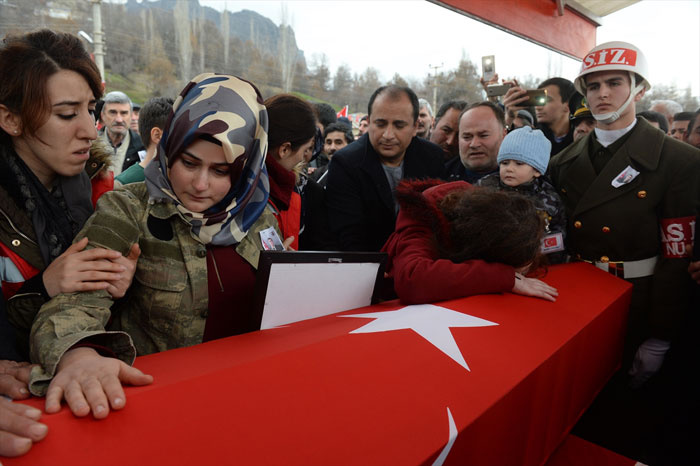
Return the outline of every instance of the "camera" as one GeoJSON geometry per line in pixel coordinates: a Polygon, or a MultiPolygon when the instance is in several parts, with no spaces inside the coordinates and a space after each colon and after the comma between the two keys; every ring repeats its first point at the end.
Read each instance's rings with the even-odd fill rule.
{"type": "Polygon", "coordinates": [[[528,106],[526,107],[535,106],[544,106],[547,102],[547,94],[546,89],[537,89],[533,90],[527,90],[528,101],[518,104],[520,106],[528,106]]]}
{"type": "Polygon", "coordinates": [[[491,55],[487,56],[482,56],[482,76],[484,81],[488,81],[492,80],[495,76],[495,55],[491,55]]]}
{"type": "Polygon", "coordinates": [[[512,85],[513,84],[505,84],[497,85],[499,84],[494,84],[486,87],[486,92],[488,97],[500,96],[505,95],[512,85]]]}

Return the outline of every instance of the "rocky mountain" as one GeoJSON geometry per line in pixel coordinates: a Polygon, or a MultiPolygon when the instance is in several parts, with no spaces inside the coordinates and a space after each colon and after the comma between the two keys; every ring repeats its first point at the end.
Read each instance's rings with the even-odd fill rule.
{"type": "MultiPolygon", "coordinates": [[[[297,62],[305,63],[304,52],[297,47],[293,29],[289,26],[277,26],[272,20],[253,11],[247,10],[230,13],[225,15],[213,8],[200,5],[198,0],[185,0],[188,4],[188,11],[190,18],[202,18],[211,22],[221,31],[228,30],[229,37],[235,37],[244,42],[249,41],[253,43],[263,55],[267,55],[275,57],[280,54],[280,48],[283,44],[291,51],[297,62]],[[222,23],[228,18],[228,28],[222,23]],[[283,42],[283,35],[286,35],[287,43],[283,42]]],[[[142,10],[154,8],[160,10],[171,12],[176,8],[177,1],[169,0],[145,0],[141,2],[134,0],[128,0],[125,6],[127,12],[140,14],[142,10]]]]}

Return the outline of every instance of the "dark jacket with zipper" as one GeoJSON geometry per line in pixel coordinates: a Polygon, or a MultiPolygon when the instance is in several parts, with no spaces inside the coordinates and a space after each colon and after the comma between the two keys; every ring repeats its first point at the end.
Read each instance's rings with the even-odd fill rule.
{"type": "MultiPolygon", "coordinates": [[[[21,355],[28,360],[28,337],[33,320],[40,308],[49,298],[43,283],[43,270],[47,267],[42,258],[31,217],[24,208],[18,205],[16,199],[8,190],[16,184],[11,173],[0,173],[0,244],[0,260],[3,264],[0,268],[0,280],[10,322],[17,331],[18,345],[21,355]]],[[[94,142],[90,152],[90,158],[86,164],[85,170],[93,183],[103,186],[106,182],[100,178],[102,172],[109,168],[109,153],[100,140],[94,142]]]]}

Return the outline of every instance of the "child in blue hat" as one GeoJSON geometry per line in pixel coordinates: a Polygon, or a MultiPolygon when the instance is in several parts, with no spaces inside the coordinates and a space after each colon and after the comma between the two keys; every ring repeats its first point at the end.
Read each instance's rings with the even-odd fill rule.
{"type": "Polygon", "coordinates": [[[514,130],[507,134],[501,144],[497,159],[499,166],[499,172],[487,176],[478,181],[478,185],[496,189],[516,191],[529,197],[533,201],[545,220],[546,229],[541,251],[546,254],[550,264],[566,262],[566,255],[564,251],[564,241],[566,221],[563,203],[552,185],[545,176],[550,156],[551,144],[541,131],[525,126],[514,130]]]}

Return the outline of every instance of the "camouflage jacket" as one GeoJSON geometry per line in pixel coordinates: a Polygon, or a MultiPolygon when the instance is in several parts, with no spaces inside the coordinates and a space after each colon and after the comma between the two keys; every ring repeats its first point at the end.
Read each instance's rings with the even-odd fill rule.
{"type": "MultiPolygon", "coordinates": [[[[77,236],[76,241],[87,235],[90,239],[89,247],[105,247],[127,254],[132,244],[138,242],[142,251],[138,261],[133,281],[125,297],[115,302],[106,291],[63,294],[52,299],[41,308],[31,330],[31,360],[42,365],[33,370],[29,389],[36,395],[43,395],[63,354],[78,342],[99,345],[112,351],[116,357],[131,364],[136,356],[201,343],[208,311],[207,248],[190,234],[190,226],[172,203],[150,201],[145,183],[135,183],[105,194],[100,200],[97,210],[77,236]]],[[[273,214],[266,209],[235,250],[256,269],[262,247],[259,232],[277,224],[273,214]]]]}

